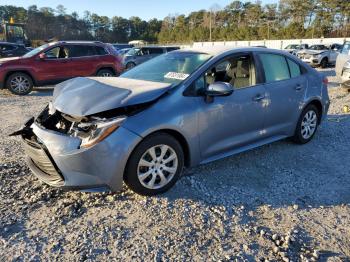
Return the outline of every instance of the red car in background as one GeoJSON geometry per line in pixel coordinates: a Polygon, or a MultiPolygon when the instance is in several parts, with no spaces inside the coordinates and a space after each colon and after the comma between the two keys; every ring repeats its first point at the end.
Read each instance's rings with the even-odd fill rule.
{"type": "Polygon", "coordinates": [[[97,76],[105,77],[118,76],[122,71],[123,67],[120,59],[112,45],[96,42],[61,41],[43,45],[20,57],[0,59],[0,88],[7,88],[13,93],[19,95],[24,95],[30,93],[34,86],[40,86],[52,84],[56,84],[65,80],[76,77],[97,76]]]}

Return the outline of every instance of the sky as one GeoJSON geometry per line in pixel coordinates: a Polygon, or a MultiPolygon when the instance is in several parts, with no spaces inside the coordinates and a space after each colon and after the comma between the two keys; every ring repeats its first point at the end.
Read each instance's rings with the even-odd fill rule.
{"type": "MultiPolygon", "coordinates": [[[[208,9],[215,4],[224,7],[234,0],[128,0],[72,0],[0,0],[0,5],[12,5],[24,7],[26,8],[31,5],[36,5],[39,7],[47,7],[56,8],[57,5],[62,4],[67,8],[68,13],[75,11],[80,15],[86,10],[99,15],[104,15],[109,17],[120,16],[127,18],[134,16],[138,16],[144,20],[148,20],[154,18],[162,19],[170,14],[184,14],[186,15],[193,11],[196,11],[202,9],[208,9]]],[[[279,0],[262,0],[262,4],[271,3],[277,3],[279,0]]]]}

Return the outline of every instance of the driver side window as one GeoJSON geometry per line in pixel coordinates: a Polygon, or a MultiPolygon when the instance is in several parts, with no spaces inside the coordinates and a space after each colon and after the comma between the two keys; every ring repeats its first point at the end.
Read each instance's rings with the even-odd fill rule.
{"type": "Polygon", "coordinates": [[[235,56],[228,58],[226,58],[212,67],[201,77],[194,82],[193,87],[193,93],[197,95],[202,94],[205,89],[211,84],[218,82],[225,82],[230,84],[236,89],[252,86],[256,84],[256,75],[254,66],[250,55],[243,55],[239,56],[235,56]]]}

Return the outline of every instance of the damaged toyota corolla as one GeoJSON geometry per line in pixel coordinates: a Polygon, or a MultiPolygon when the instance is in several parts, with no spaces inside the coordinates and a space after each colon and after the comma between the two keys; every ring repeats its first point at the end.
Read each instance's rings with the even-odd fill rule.
{"type": "Polygon", "coordinates": [[[55,87],[52,102],[36,117],[29,120],[21,130],[11,134],[21,136],[23,140],[29,167],[38,178],[50,185],[64,188],[94,191],[110,190],[119,191],[124,183],[134,191],[143,195],[153,195],[164,192],[173,186],[183,171],[183,168],[205,163],[288,137],[293,137],[294,141],[303,144],[311,140],[328,109],[329,103],[326,80],[312,68],[291,55],[275,50],[256,48],[227,49],[203,49],[179,50],[162,55],[128,71],[117,78],[77,78],[61,83],[55,87]]]}

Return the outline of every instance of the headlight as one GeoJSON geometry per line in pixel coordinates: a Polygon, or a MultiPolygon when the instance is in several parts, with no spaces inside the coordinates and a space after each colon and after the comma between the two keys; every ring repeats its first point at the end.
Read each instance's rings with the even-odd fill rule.
{"type": "Polygon", "coordinates": [[[81,143],[80,148],[88,148],[93,146],[102,141],[115,131],[127,117],[117,117],[119,118],[105,119],[107,120],[101,119],[87,123],[79,123],[72,128],[72,136],[77,137],[81,139],[81,143]]]}
{"type": "Polygon", "coordinates": [[[318,58],[322,55],[318,54],[314,54],[313,56],[314,58],[318,58]]]}

